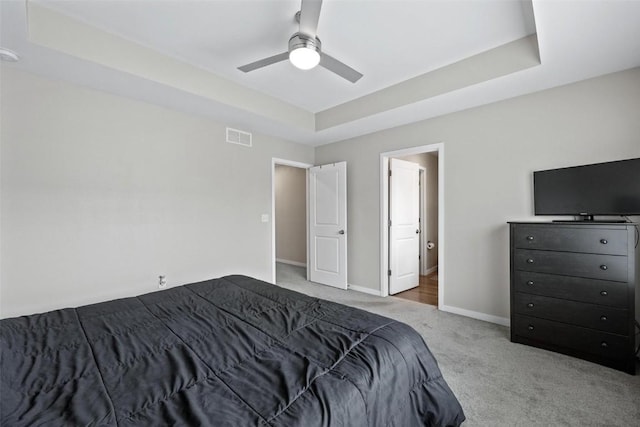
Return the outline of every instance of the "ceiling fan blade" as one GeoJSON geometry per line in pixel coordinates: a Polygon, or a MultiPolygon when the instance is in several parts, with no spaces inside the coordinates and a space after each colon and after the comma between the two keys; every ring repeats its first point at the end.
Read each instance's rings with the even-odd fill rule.
{"type": "Polygon", "coordinates": [[[289,56],[289,52],[285,52],[273,56],[256,61],[242,66],[238,67],[239,70],[246,73],[254,70],[260,68],[282,61],[287,60],[289,56]]]}
{"type": "Polygon", "coordinates": [[[302,0],[301,5],[299,28],[299,31],[314,38],[316,36],[322,3],[322,0],[302,0]]]}
{"type": "Polygon", "coordinates": [[[357,71],[338,60],[323,52],[321,55],[320,65],[329,70],[349,81],[353,83],[357,82],[363,75],[357,71]]]}

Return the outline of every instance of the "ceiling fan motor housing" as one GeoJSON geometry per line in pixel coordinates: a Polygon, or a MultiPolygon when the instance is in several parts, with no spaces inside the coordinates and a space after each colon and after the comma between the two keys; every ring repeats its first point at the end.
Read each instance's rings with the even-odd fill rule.
{"type": "Polygon", "coordinates": [[[289,40],[288,47],[289,47],[288,51],[291,52],[296,49],[301,48],[305,48],[309,49],[314,50],[319,53],[321,52],[321,40],[317,37],[312,37],[306,34],[300,32],[296,32],[289,40]]]}

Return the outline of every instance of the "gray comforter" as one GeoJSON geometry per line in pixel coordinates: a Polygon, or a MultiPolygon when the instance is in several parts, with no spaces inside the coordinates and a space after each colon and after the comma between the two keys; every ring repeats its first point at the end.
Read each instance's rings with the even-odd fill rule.
{"type": "Polygon", "coordinates": [[[421,337],[410,326],[368,312],[300,294],[244,276],[229,276],[135,297],[0,321],[1,342],[0,424],[4,426],[40,425],[151,426],[173,425],[198,426],[439,426],[458,425],[465,419],[461,407],[442,376],[434,358],[421,337]]]}

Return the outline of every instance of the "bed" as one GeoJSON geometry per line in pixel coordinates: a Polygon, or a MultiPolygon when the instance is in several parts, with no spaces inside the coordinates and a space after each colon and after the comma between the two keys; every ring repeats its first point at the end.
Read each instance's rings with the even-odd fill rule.
{"type": "Polygon", "coordinates": [[[457,426],[465,420],[461,406],[443,378],[435,360],[420,335],[407,325],[372,313],[294,292],[245,276],[236,275],[190,284],[140,296],[0,321],[1,342],[0,391],[0,426],[36,425],[155,426],[167,425],[212,426],[457,426]]]}

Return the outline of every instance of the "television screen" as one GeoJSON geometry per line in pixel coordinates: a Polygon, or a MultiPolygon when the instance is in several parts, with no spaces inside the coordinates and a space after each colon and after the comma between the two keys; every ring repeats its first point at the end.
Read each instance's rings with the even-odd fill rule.
{"type": "Polygon", "coordinates": [[[536,215],[578,215],[582,216],[603,215],[640,215],[640,158],[634,158],[625,160],[534,172],[534,210],[536,215]]]}

